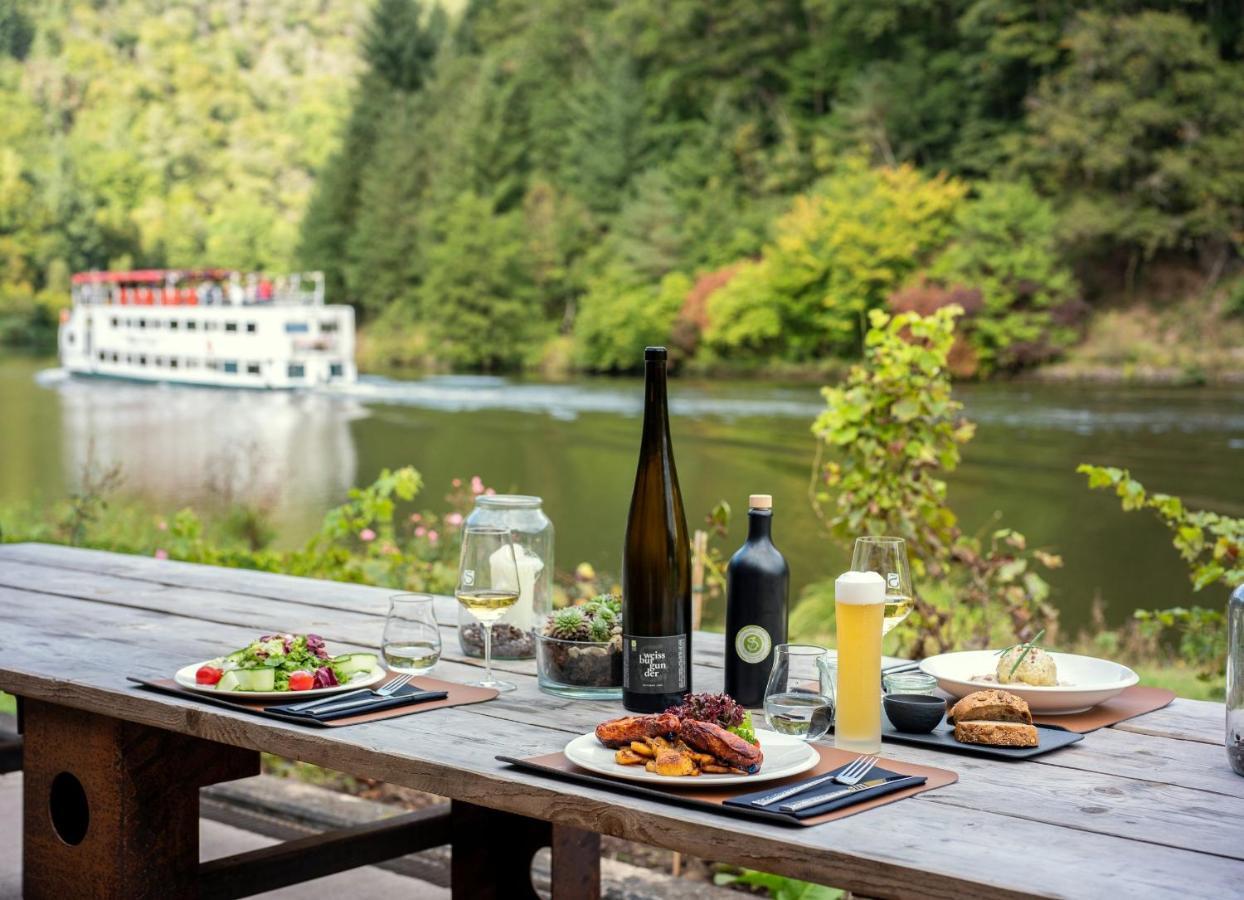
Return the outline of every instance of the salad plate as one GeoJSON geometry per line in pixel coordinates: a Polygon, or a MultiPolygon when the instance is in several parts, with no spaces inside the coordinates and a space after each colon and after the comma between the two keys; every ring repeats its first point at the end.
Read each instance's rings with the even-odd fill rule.
{"type": "Polygon", "coordinates": [[[179,686],[196,692],[244,700],[314,698],[372,686],[384,680],[388,674],[374,653],[348,653],[331,656],[322,638],[313,634],[278,634],[264,635],[242,648],[223,656],[184,666],[175,672],[174,679],[179,686]]]}
{"type": "Polygon", "coordinates": [[[999,683],[995,674],[999,658],[998,651],[981,650],[946,653],[926,658],[920,664],[920,670],[936,678],[940,689],[958,699],[981,689],[998,688],[1022,698],[1028,705],[1033,715],[1060,715],[1081,712],[1108,700],[1139,681],[1138,675],[1128,667],[1110,660],[1051,651],[1047,654],[1056,666],[1056,685],[1036,685],[1017,682],[999,683]]]}
{"type": "Polygon", "coordinates": [[[760,729],[755,732],[765,758],[759,772],[749,775],[723,774],[703,774],[693,778],[674,778],[649,772],[643,766],[618,764],[615,760],[615,750],[603,746],[593,732],[576,737],[567,744],[563,752],[569,761],[586,770],[616,778],[671,787],[703,788],[739,784],[753,784],[800,774],[815,766],[821,757],[814,747],[798,737],[760,729]]]}

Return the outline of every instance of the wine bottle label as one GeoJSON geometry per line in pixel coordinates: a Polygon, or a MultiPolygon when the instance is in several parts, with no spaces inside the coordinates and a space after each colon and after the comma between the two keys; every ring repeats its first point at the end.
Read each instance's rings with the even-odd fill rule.
{"type": "Polygon", "coordinates": [[[688,690],[687,678],[686,635],[674,635],[657,637],[639,636],[624,636],[625,652],[623,656],[623,684],[627,690],[638,693],[674,693],[688,690]]]}
{"type": "Polygon", "coordinates": [[[753,664],[762,662],[769,656],[772,646],[772,640],[769,634],[763,627],[756,625],[749,625],[739,629],[736,635],[734,644],[737,655],[742,661],[753,664]]]}

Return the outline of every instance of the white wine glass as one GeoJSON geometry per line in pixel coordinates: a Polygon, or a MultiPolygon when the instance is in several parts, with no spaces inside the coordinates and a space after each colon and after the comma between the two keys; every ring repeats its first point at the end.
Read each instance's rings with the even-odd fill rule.
{"type": "Polygon", "coordinates": [[[411,674],[427,674],[435,667],[441,655],[442,643],[434,611],[435,600],[432,595],[420,593],[402,593],[391,596],[382,638],[382,650],[386,667],[393,671],[411,674]]]}
{"type": "Polygon", "coordinates": [[[463,531],[458,583],[455,594],[458,601],[480,624],[484,645],[485,679],[473,684],[503,692],[514,691],[517,685],[494,678],[491,665],[491,649],[492,627],[518,600],[520,591],[513,537],[509,529],[495,526],[469,525],[463,531]]]}
{"type": "Polygon", "coordinates": [[[885,606],[883,614],[882,635],[886,635],[906,619],[914,607],[914,597],[910,567],[905,540],[897,537],[879,536],[865,536],[857,539],[854,546],[851,567],[853,571],[865,572],[870,571],[880,574],[885,582],[885,606]]]}

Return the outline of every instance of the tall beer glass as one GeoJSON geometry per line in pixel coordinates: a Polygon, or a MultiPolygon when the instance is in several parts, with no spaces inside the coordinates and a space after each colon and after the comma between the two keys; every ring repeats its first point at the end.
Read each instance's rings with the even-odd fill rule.
{"type": "Polygon", "coordinates": [[[878,753],[881,746],[881,687],[880,682],[882,623],[885,600],[885,581],[879,573],[850,571],[840,575],[835,584],[838,665],[837,706],[835,729],[835,747],[859,753],[878,753]]]}

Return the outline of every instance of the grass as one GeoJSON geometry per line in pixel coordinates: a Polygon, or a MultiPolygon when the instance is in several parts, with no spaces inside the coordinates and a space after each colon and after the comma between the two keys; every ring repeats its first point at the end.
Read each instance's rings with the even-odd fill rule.
{"type": "Polygon", "coordinates": [[[0,693],[0,714],[7,714],[14,715],[16,712],[16,698],[8,694],[0,693]]]}

